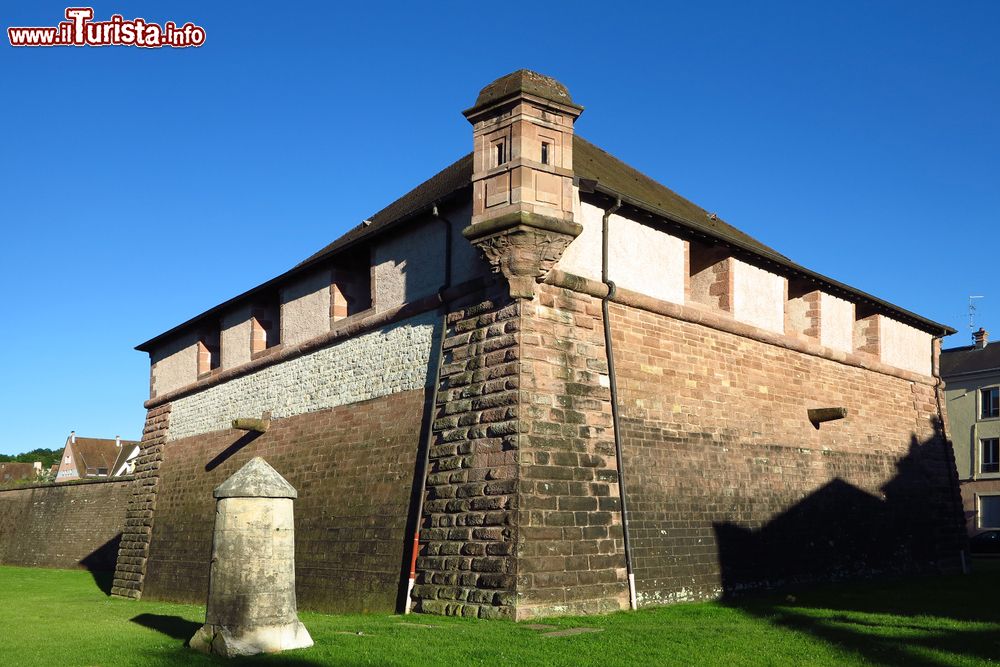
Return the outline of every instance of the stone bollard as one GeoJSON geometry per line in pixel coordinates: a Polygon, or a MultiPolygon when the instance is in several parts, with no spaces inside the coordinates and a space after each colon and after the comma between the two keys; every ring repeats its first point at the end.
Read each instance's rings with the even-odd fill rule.
{"type": "Polygon", "coordinates": [[[313,642],[307,630],[298,619],[295,591],[293,501],[297,496],[296,490],[262,458],[255,457],[213,491],[217,500],[206,621],[190,640],[190,646],[197,650],[229,657],[274,652],[311,646],[313,642]]]}

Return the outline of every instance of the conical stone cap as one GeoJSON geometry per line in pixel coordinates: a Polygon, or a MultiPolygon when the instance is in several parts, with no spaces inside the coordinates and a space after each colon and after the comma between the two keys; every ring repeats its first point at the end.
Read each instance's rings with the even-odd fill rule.
{"type": "Polygon", "coordinates": [[[297,491],[273,468],[261,457],[255,457],[246,464],[213,491],[213,495],[216,499],[236,497],[271,498],[297,498],[297,491]]]}
{"type": "Polygon", "coordinates": [[[568,90],[562,83],[548,76],[526,69],[522,69],[504,76],[492,82],[481,90],[473,107],[463,112],[467,117],[485,108],[513,98],[523,94],[531,95],[563,105],[577,111],[576,116],[584,109],[573,102],[568,90]]]}

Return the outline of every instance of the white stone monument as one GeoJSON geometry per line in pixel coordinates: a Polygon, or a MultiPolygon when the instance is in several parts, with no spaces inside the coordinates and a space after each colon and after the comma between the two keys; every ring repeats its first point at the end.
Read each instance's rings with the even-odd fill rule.
{"type": "Polygon", "coordinates": [[[307,630],[298,619],[295,590],[293,501],[297,496],[296,490],[262,458],[255,457],[213,491],[217,501],[206,622],[190,640],[190,646],[197,650],[229,657],[281,651],[312,646],[313,642],[307,630]]]}

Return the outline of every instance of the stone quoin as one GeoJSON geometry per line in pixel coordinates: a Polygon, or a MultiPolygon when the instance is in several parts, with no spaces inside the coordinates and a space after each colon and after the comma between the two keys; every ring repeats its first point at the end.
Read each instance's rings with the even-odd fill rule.
{"type": "MultiPolygon", "coordinates": [[[[937,368],[940,338],[953,330],[806,268],[630,167],[575,133],[583,110],[561,82],[523,69],[489,84],[464,114],[472,126],[473,150],[287,272],[139,345],[151,357],[149,410],[125,521],[113,591],[118,596],[198,602],[206,599],[215,507],[210,491],[251,459],[262,455],[296,487],[296,597],[303,608],[341,612],[411,610],[424,613],[518,619],[613,610],[731,595],[753,588],[890,573],[955,571],[966,543],[954,459],[946,438],[937,368]],[[270,419],[265,433],[232,429],[233,420],[263,418],[270,419]],[[829,407],[844,415],[815,427],[809,416],[829,407]]],[[[660,124],[668,113],[621,120],[660,124]]],[[[932,280],[915,269],[909,280],[932,280]]]]}

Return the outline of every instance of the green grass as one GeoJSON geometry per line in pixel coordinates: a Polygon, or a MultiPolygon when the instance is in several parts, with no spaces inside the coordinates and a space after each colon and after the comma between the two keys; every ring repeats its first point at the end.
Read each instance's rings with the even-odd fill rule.
{"type": "MultiPolygon", "coordinates": [[[[611,665],[667,664],[746,665],[981,665],[1000,658],[1000,607],[995,596],[1000,587],[1000,561],[982,561],[973,575],[837,585],[722,603],[685,604],[600,617],[561,618],[542,621],[560,628],[583,627],[602,628],[601,632],[556,638],[511,622],[482,621],[424,616],[299,614],[316,642],[314,648],[244,661],[249,664],[312,665],[611,665]]],[[[0,567],[0,665],[183,665],[244,664],[197,654],[183,645],[204,620],[204,607],[144,601],[137,602],[108,598],[88,572],[0,567]]]]}

